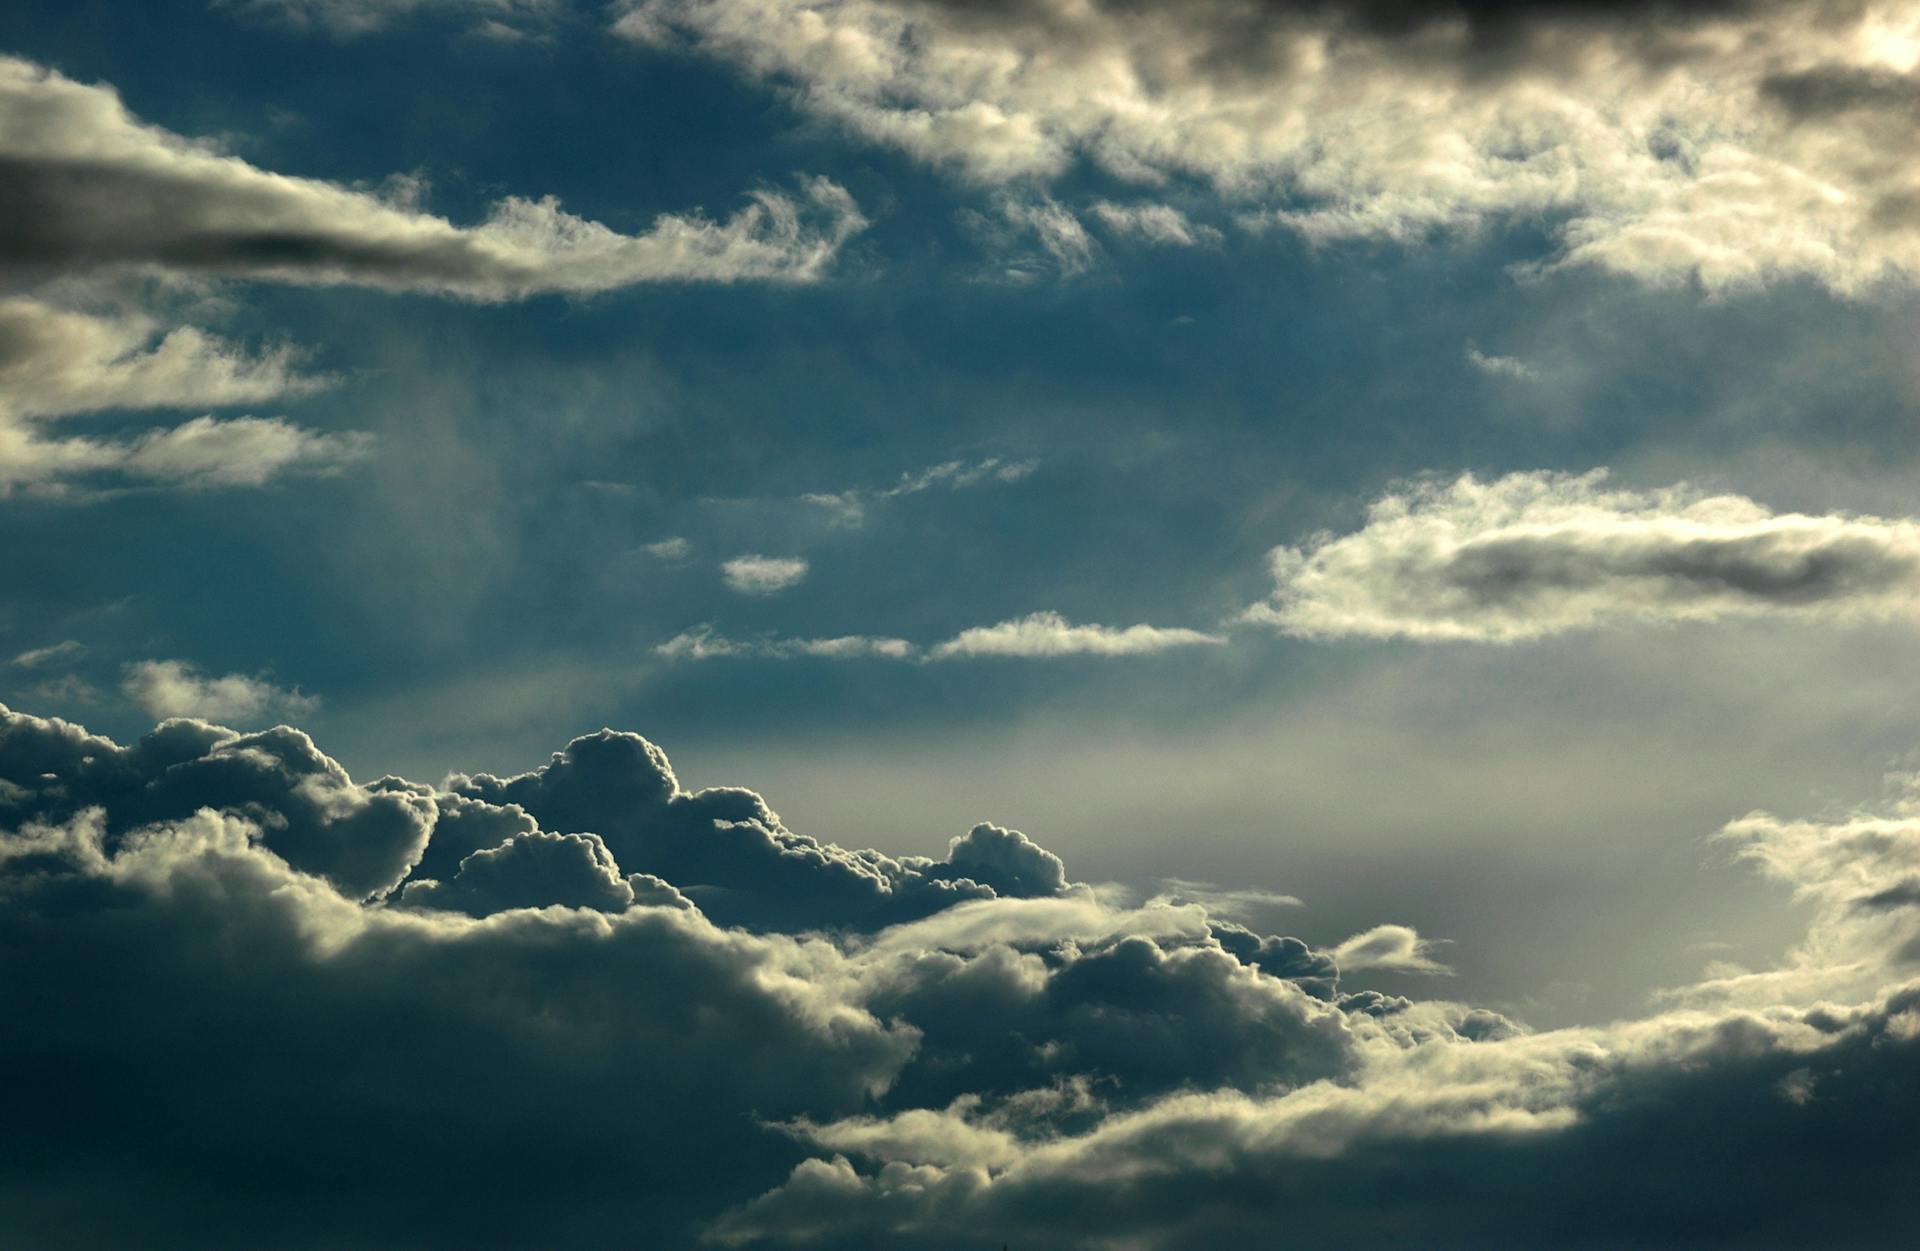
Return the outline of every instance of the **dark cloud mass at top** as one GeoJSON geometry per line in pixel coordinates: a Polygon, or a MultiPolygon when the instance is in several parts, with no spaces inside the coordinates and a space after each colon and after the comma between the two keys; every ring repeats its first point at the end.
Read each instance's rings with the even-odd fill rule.
{"type": "Polygon", "coordinates": [[[661,1245],[969,1247],[1015,1241],[1065,1247],[1242,1245],[1275,1235],[1359,1245],[1798,1245],[1827,1238],[1874,1246],[1909,1220],[1920,1009],[1909,975],[1916,919],[1907,872],[1920,825],[1899,814],[1834,834],[1756,817],[1727,830],[1755,861],[1834,903],[1759,999],[1717,983],[1646,1019],[1546,1034],[1468,1005],[1343,991],[1333,955],[1168,901],[1136,907],[1071,882],[1059,859],[1017,832],[982,823],[937,860],[849,850],[790,831],[753,791],[682,789],[661,749],[632,733],[588,734],[529,774],[358,784],[295,729],[246,734],[175,719],[124,747],[66,722],[0,713],[0,1182],[10,1246],[385,1247],[661,1245]],[[1840,987],[1820,962],[1839,952],[1870,972],[1856,1007],[1803,992],[1840,987]]]}

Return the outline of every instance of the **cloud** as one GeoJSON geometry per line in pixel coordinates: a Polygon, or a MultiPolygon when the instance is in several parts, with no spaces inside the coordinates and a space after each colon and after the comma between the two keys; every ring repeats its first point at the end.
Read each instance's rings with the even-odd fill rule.
{"type": "Polygon", "coordinates": [[[723,580],[729,588],[741,594],[757,596],[771,595],[795,586],[805,578],[809,570],[808,561],[800,558],[779,558],[753,554],[732,558],[722,563],[723,580]]]}
{"type": "Polygon", "coordinates": [[[1005,461],[998,457],[989,457],[976,462],[953,460],[943,462],[916,473],[903,474],[893,486],[876,490],[849,489],[831,493],[817,492],[800,496],[803,502],[826,510],[838,525],[859,525],[864,521],[867,509],[873,504],[920,493],[938,487],[963,491],[984,484],[1007,484],[1022,481],[1039,467],[1036,460],[1005,461]]]}
{"type": "Polygon", "coordinates": [[[1215,228],[1193,223],[1179,210],[1169,205],[1155,203],[1123,204],[1102,200],[1091,204],[1089,211],[1116,235],[1161,245],[1190,247],[1221,242],[1221,233],[1215,228]]]}
{"type": "Polygon", "coordinates": [[[1483,483],[1472,477],[1390,493],[1372,506],[1362,530],[1272,552],[1276,594],[1244,616],[1306,637],[1397,637],[1425,641],[1517,642],[1572,630],[1630,623],[1700,621],[1771,615],[1843,621],[1911,614],[1920,588],[1920,525],[1910,520],[1843,515],[1775,514],[1744,496],[1704,494],[1684,485],[1653,491],[1613,489],[1600,471],[1581,476],[1525,472],[1483,483]]]}
{"type": "Polygon", "coordinates": [[[1485,354],[1475,347],[1469,346],[1466,353],[1467,362],[1477,370],[1490,376],[1522,381],[1538,380],[1539,372],[1523,361],[1512,357],[1485,354]]]}
{"type": "Polygon", "coordinates": [[[207,416],[117,439],[50,434],[52,418],[105,410],[222,406],[309,393],[329,381],[296,373],[290,349],[252,355],[194,327],[177,327],[161,334],[154,319],[142,313],[92,314],[25,297],[0,298],[0,495],[26,490],[85,498],[104,486],[141,484],[191,488],[259,486],[282,476],[334,474],[371,454],[372,438],[363,432],[329,433],[307,429],[280,418],[207,416]]]}
{"type": "Polygon", "coordinates": [[[678,536],[673,536],[645,544],[642,549],[646,554],[656,559],[668,562],[678,562],[684,560],[691,554],[692,546],[688,539],[678,536]]]}
{"type": "Polygon", "coordinates": [[[1330,953],[1338,967],[1350,971],[1375,970],[1401,973],[1449,975],[1453,970],[1432,958],[1433,942],[1423,939],[1412,927],[1383,923],[1336,945],[1330,953]]]}
{"type": "Polygon", "coordinates": [[[207,678],[189,663],[177,660],[148,660],[127,665],[121,690],[152,717],[193,717],[246,723],[283,712],[295,715],[310,713],[319,705],[316,698],[280,688],[263,679],[239,674],[207,678]]]}
{"type": "Polygon", "coordinates": [[[913,644],[898,638],[858,635],[821,638],[783,638],[737,640],[715,633],[710,627],[700,627],[680,634],[654,648],[656,654],[672,659],[700,660],[742,657],[774,659],[808,658],[843,659],[874,657],[889,659],[910,659],[919,653],[913,644]]]}
{"type": "Polygon", "coordinates": [[[630,236],[565,212],[556,199],[508,197],[477,226],[459,226],[401,203],[324,181],[277,175],[131,117],[110,87],[83,84],[23,59],[0,58],[0,163],[8,193],[0,199],[0,267],[25,276],[81,272],[150,272],[426,292],[481,301],[518,299],[545,292],[589,294],[647,282],[809,281],[818,278],[844,241],[866,225],[846,191],[822,179],[803,180],[796,195],[757,191],[746,208],[722,222],[691,215],[663,215],[644,233],[630,236]]]}
{"type": "Polygon", "coordinates": [[[542,30],[566,10],[565,0],[215,0],[215,7],[247,16],[280,22],[297,28],[316,27],[342,39],[364,36],[405,21],[436,16],[451,16],[475,19],[474,32],[500,38],[542,30]]]}
{"type": "Polygon", "coordinates": [[[13,665],[25,668],[35,668],[52,663],[74,659],[86,652],[85,645],[76,640],[68,639],[54,644],[21,652],[12,658],[13,665]]]}
{"type": "Polygon", "coordinates": [[[988,657],[1046,658],[1073,655],[1112,656],[1147,654],[1182,647],[1223,644],[1225,637],[1183,628],[1164,628],[1141,624],[1120,628],[1098,625],[1073,625],[1056,612],[1045,611],[983,627],[970,628],[933,648],[929,654],[933,659],[988,657]]]}
{"type": "Polygon", "coordinates": [[[195,720],[169,720],[126,747],[69,724],[0,709],[0,998],[16,1009],[0,1020],[0,1137],[0,1196],[20,1245],[371,1246],[404,1227],[412,1247],[534,1242],[946,1248],[1003,1242],[1076,1248],[1247,1245],[1273,1234],[1358,1246],[1421,1245],[1873,1245],[1920,1214],[1902,1181],[1920,1160],[1905,1131],[1920,1100],[1920,984],[1912,981],[1912,814],[1902,807],[1823,823],[1747,817],[1721,837],[1814,904],[1811,928],[1770,982],[1702,983],[1697,1000],[1608,1025],[1536,1033],[1483,1007],[1341,990],[1339,965],[1426,958],[1413,930],[1381,925],[1328,952],[1211,917],[1200,902],[1118,908],[1021,833],[984,822],[952,841],[943,860],[850,850],[791,832],[753,791],[685,791],[655,744],[612,730],[581,737],[531,773],[359,784],[296,729],[240,734],[195,720]]]}
{"type": "MultiPolygon", "coordinates": [[[[1802,274],[1849,293],[1920,267],[1920,236],[1908,224],[1916,188],[1907,150],[1920,19],[1899,6],[1725,2],[1705,5],[1264,3],[1204,0],[1171,8],[1115,1],[975,5],[942,0],[626,0],[614,29],[631,40],[716,58],[785,92],[797,107],[850,133],[988,186],[1046,187],[1089,167],[1127,189],[1193,185],[1213,193],[1217,213],[1250,229],[1284,228],[1318,244],[1360,239],[1408,242],[1510,221],[1546,224],[1557,241],[1545,263],[1596,265],[1656,282],[1694,280],[1716,290],[1802,274]]],[[[1022,204],[1047,205],[1046,195],[1023,191],[1022,204]]]]}

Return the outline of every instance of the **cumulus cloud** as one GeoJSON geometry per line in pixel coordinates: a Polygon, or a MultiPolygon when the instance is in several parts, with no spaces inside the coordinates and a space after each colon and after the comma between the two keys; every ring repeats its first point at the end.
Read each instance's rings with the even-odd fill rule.
{"type": "Polygon", "coordinates": [[[22,275],[125,270],[428,292],[482,301],[516,299],[543,292],[589,294],[645,282],[807,281],[818,277],[844,241],[866,224],[846,191],[822,179],[803,180],[796,194],[756,191],[747,207],[722,222],[691,215],[663,215],[644,233],[628,235],[565,212],[555,199],[506,198],[479,225],[461,226],[398,202],[324,181],[278,175],[133,118],[110,87],[84,84],[23,59],[0,58],[0,162],[8,192],[0,201],[0,267],[22,275]]]}
{"type": "Polygon", "coordinates": [[[1281,227],[1318,242],[1360,238],[1408,241],[1504,220],[1548,221],[1560,240],[1551,262],[1598,265],[1658,282],[1689,277],[1717,289],[1795,273],[1853,292],[1920,265],[1920,237],[1909,226],[1916,179],[1907,158],[1920,20],[1904,6],[1823,2],[1589,5],[1303,3],[1203,0],[1173,8],[1105,0],[977,5],[940,0],[626,0],[615,28],[630,39],[718,58],[788,92],[797,106],[854,134],[989,185],[1048,183],[1088,164],[1119,184],[1149,189],[1180,182],[1212,188],[1221,214],[1252,228],[1281,227]]]}
{"type": "Polygon", "coordinates": [[[127,665],[121,690],[150,715],[161,718],[192,717],[246,723],[282,713],[302,716],[318,707],[318,699],[278,687],[263,678],[237,674],[206,676],[191,664],[178,660],[147,660],[127,665]]]}
{"type": "Polygon", "coordinates": [[[723,579],[729,588],[741,594],[759,596],[774,594],[792,587],[803,581],[809,570],[809,564],[804,558],[784,558],[750,554],[725,560],[721,566],[723,579]]]}
{"type": "Polygon", "coordinates": [[[1056,612],[1045,611],[987,626],[970,628],[933,648],[929,654],[934,659],[973,657],[1056,657],[1073,655],[1112,656],[1139,655],[1198,645],[1219,645],[1225,637],[1184,628],[1165,628],[1142,624],[1121,628],[1095,624],[1075,625],[1056,612]]]}
{"type": "Polygon", "coordinates": [[[1920,588],[1920,523],[1867,516],[1776,514],[1744,496],[1705,494],[1684,485],[1653,491],[1614,489],[1600,471],[1581,476],[1523,472],[1485,483],[1470,476],[1392,493],[1371,506],[1365,526],[1350,535],[1321,535],[1303,548],[1281,547],[1273,552],[1274,598],[1247,611],[1245,618],[1308,637],[1396,637],[1427,641],[1515,642],[1577,629],[1633,622],[1701,621],[1771,615],[1841,621],[1911,614],[1920,588]]]}
{"type": "Polygon", "coordinates": [[[1340,968],[1431,960],[1418,934],[1381,925],[1329,951],[1225,921],[1194,900],[1128,908],[1071,881],[1061,860],[1018,831],[984,822],[951,841],[942,860],[849,850],[792,832],[753,791],[683,789],[659,747],[631,733],[585,735],[528,774],[359,784],[296,729],[246,733],[172,719],[126,747],[67,723],[0,709],[0,997],[15,1009],[0,1019],[0,1144],[0,1198],[21,1247],[374,1245],[402,1226],[414,1247],[534,1243],[947,1248],[1003,1242],[1072,1248],[1250,1245],[1281,1229],[1309,1243],[1458,1246],[1877,1245],[1920,1214],[1904,1181],[1920,1158],[1905,1130],[1920,1099],[1920,984],[1913,981],[1915,841],[1907,809],[1820,823],[1750,816],[1721,837],[1815,904],[1807,939],[1778,968],[1632,1021],[1536,1033],[1484,1007],[1342,990],[1340,968]]]}

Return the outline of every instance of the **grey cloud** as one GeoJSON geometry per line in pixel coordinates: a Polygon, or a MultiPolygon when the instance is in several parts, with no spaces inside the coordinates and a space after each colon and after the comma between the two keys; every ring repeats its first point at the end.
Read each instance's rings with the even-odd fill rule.
{"type": "Polygon", "coordinates": [[[1912,610],[1920,583],[1920,524],[1904,519],[1776,514],[1741,496],[1709,496],[1682,486],[1647,493],[1608,487],[1599,472],[1579,477],[1530,472],[1483,483],[1471,477],[1390,494],[1371,507],[1365,527],[1349,535],[1319,537],[1303,548],[1277,548],[1272,556],[1277,589],[1273,599],[1249,610],[1245,618],[1308,637],[1397,637],[1434,641],[1514,642],[1577,629],[1624,623],[1704,620],[1763,615],[1816,616],[1830,621],[1893,616],[1912,610]]]}
{"type": "Polygon", "coordinates": [[[481,225],[464,227],[373,195],[317,180],[278,176],[132,118],[111,88],[81,84],[24,60],[0,59],[0,265],[27,275],[122,268],[323,285],[349,284],[498,301],[545,292],[594,293],[646,281],[804,281],[817,278],[842,243],[866,224],[846,192],[823,179],[804,181],[796,197],[763,190],[733,218],[718,222],[695,216],[662,216],[647,233],[627,236],[565,212],[554,199],[503,199],[481,225]]]}
{"type": "Polygon", "coordinates": [[[21,1247],[475,1247],[539,1243],[943,1248],[1002,1242],[1074,1248],[1242,1245],[1274,1235],[1360,1246],[1421,1245],[1894,1245],[1913,1217],[1907,1125],[1920,1101],[1911,907],[1858,905],[1913,880],[1917,823],[1907,809],[1824,824],[1753,815],[1721,837],[1815,905],[1806,942],[1771,972],[1640,1019],[1538,1034],[1484,1007],[1341,990],[1339,965],[1423,955],[1412,930],[1383,925],[1331,953],[1232,923],[1189,901],[1123,909],[1069,880],[1061,861],[1017,832],[983,823],[954,841],[943,861],[847,850],[791,832],[753,791],[681,789],[663,752],[635,734],[589,734],[530,774],[357,784],[295,729],[249,735],[177,719],[124,747],[72,725],[0,710],[0,1000],[0,1063],[19,1078],[0,1087],[0,1201],[21,1247]]]}

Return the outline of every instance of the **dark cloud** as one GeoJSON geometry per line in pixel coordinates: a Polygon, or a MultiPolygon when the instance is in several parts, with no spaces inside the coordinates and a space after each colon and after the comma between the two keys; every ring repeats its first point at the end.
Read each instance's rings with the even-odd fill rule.
{"type": "MultiPolygon", "coordinates": [[[[623,1244],[955,1248],[1003,1242],[1077,1248],[1253,1245],[1280,1232],[1309,1245],[1894,1246],[1909,1221],[1920,989],[1893,987],[1853,1005],[1688,1008],[1596,1029],[1537,1034],[1489,1009],[1342,988],[1336,955],[1164,901],[1126,910],[1071,882],[1060,860],[1020,833],[983,822],[955,840],[943,861],[851,851],[792,832],[753,791],[681,789],[663,752],[641,736],[607,731],[577,739],[539,770],[509,778],[455,775],[446,789],[390,778],[360,786],[296,729],[248,734],[176,719],[124,747],[70,724],[0,711],[0,1067],[0,1199],[11,1247],[400,1248],[623,1244]]],[[[1750,858],[1829,906],[1787,968],[1804,979],[1823,950],[1892,977],[1907,930],[1886,925],[1920,824],[1901,817],[1822,828],[1754,815],[1728,828],[1750,858]]],[[[1379,926],[1345,945],[1372,955],[1423,941],[1405,926],[1379,926]]]]}

